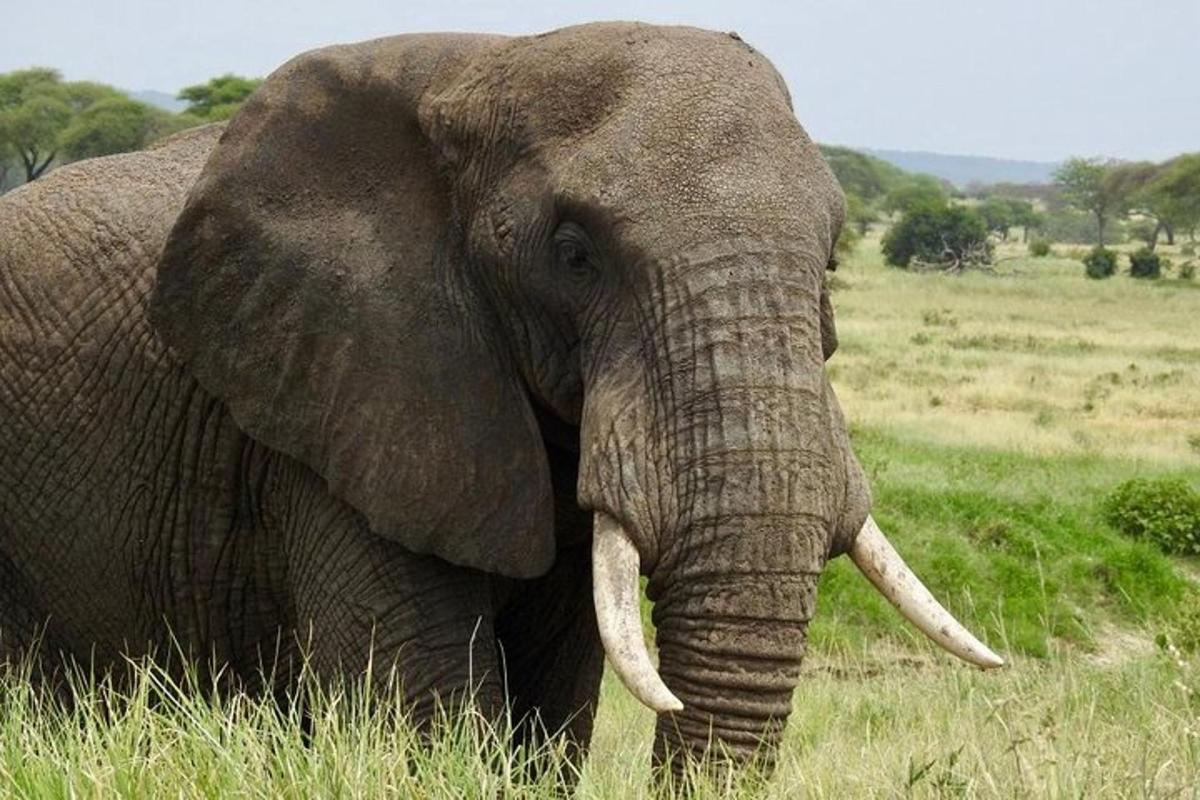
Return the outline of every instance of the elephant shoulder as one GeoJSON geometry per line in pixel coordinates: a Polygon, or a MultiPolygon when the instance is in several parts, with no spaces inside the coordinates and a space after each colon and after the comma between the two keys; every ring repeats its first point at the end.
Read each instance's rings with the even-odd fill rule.
{"type": "Polygon", "coordinates": [[[171,136],[147,150],[86,160],[62,166],[0,198],[0,229],[4,232],[0,263],[9,278],[57,273],[59,267],[88,271],[120,267],[124,261],[145,262],[151,269],[158,252],[190,189],[224,127],[218,123],[171,136]]]}
{"type": "Polygon", "coordinates": [[[149,330],[146,301],[152,287],[158,255],[193,183],[224,127],[218,124],[178,134],[145,151],[86,160],[56,169],[0,198],[0,347],[35,376],[47,365],[84,359],[122,341],[121,333],[154,340],[149,350],[162,349],[149,330]]]}

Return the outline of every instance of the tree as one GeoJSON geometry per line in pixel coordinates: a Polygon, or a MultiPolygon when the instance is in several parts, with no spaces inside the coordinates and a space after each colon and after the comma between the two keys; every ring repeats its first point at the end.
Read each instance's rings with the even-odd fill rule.
{"type": "Polygon", "coordinates": [[[1010,208],[1014,225],[1022,228],[1022,242],[1028,242],[1030,231],[1042,231],[1046,223],[1045,215],[1039,212],[1030,201],[1018,198],[1006,198],[1010,208]]]}
{"type": "Polygon", "coordinates": [[[142,148],[148,142],[159,137],[174,128],[171,114],[123,96],[112,96],[96,102],[85,109],[75,117],[59,138],[61,150],[73,160],[132,151],[142,148]]]}
{"type": "Polygon", "coordinates": [[[1016,224],[1013,208],[1006,198],[996,197],[988,197],[979,205],[977,209],[987,225],[989,230],[1000,235],[1001,239],[1007,240],[1010,228],[1016,224]]]}
{"type": "Polygon", "coordinates": [[[56,70],[45,68],[33,68],[0,74],[0,188],[4,187],[5,167],[14,158],[23,166],[25,181],[37,180],[56,161],[85,158],[138,149],[155,138],[180,127],[184,120],[131,99],[110,86],[86,81],[64,82],[56,70]]]}
{"type": "Polygon", "coordinates": [[[70,121],[72,110],[61,90],[60,76],[55,70],[44,68],[33,68],[0,75],[0,141],[17,156],[24,168],[27,181],[35,179],[47,169],[57,154],[57,136],[70,121]]]}
{"type": "Polygon", "coordinates": [[[848,148],[821,144],[820,151],[842,187],[844,192],[858,196],[868,205],[883,197],[889,191],[904,182],[907,178],[906,173],[888,162],[848,148]]]}
{"type": "Polygon", "coordinates": [[[263,79],[251,79],[231,74],[227,74],[211,79],[207,83],[184,87],[177,97],[190,103],[184,113],[206,122],[223,120],[230,118],[261,83],[263,79]]]}
{"type": "Polygon", "coordinates": [[[1029,230],[1040,230],[1045,221],[1043,215],[1037,212],[1030,201],[1015,197],[993,195],[985,197],[977,211],[982,215],[990,230],[1000,235],[1003,240],[1007,240],[1010,228],[1020,226],[1023,230],[1023,240],[1028,241],[1029,230]]]}
{"type": "Polygon", "coordinates": [[[1161,165],[1150,182],[1142,190],[1138,198],[1145,204],[1146,210],[1158,220],[1161,229],[1167,233],[1169,245],[1173,243],[1175,229],[1189,231],[1194,238],[1196,229],[1200,226],[1200,152],[1179,156],[1161,165]]]}
{"type": "Polygon", "coordinates": [[[1072,207],[1089,214],[1095,218],[1099,245],[1103,246],[1106,226],[1111,216],[1121,212],[1122,186],[1120,182],[1107,180],[1111,164],[1099,159],[1070,158],[1055,171],[1054,182],[1059,187],[1063,200],[1072,207]]]}
{"type": "Polygon", "coordinates": [[[883,200],[882,207],[886,213],[904,213],[921,206],[944,207],[948,201],[947,195],[940,181],[932,176],[924,175],[913,175],[909,180],[890,191],[883,200]]]}
{"type": "Polygon", "coordinates": [[[978,212],[963,206],[919,204],[904,213],[900,220],[892,226],[882,240],[882,249],[888,263],[905,268],[916,266],[931,266],[953,271],[961,271],[970,266],[979,266],[992,263],[992,249],[988,239],[987,224],[978,212]]]}

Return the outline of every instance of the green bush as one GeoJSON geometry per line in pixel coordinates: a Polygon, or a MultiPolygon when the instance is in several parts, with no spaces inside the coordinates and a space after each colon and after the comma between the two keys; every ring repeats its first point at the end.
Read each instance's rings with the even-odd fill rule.
{"type": "Polygon", "coordinates": [[[940,205],[930,202],[910,208],[886,233],[881,243],[886,262],[905,269],[917,263],[956,269],[992,263],[992,246],[988,239],[988,229],[985,221],[977,212],[960,206],[940,205]]]}
{"type": "Polygon", "coordinates": [[[1151,541],[1164,551],[1170,553],[1200,555],[1200,496],[1183,479],[1164,478],[1155,480],[1134,479],[1121,484],[1103,500],[1103,512],[1106,522],[1115,529],[1131,537],[1151,541]]]}
{"type": "Polygon", "coordinates": [[[1097,245],[1082,259],[1085,266],[1087,278],[1099,279],[1111,277],[1115,273],[1117,264],[1117,252],[1097,245]]]}
{"type": "Polygon", "coordinates": [[[1186,256],[1192,256],[1196,255],[1196,244],[1189,242],[1180,246],[1180,254],[1186,256]]]}
{"type": "Polygon", "coordinates": [[[1148,278],[1155,279],[1160,277],[1162,270],[1162,258],[1154,251],[1148,247],[1144,247],[1129,254],[1130,264],[1130,276],[1137,278],[1148,278]]]}
{"type": "Polygon", "coordinates": [[[1035,239],[1029,242],[1028,249],[1031,256],[1036,257],[1045,257],[1051,255],[1051,245],[1049,241],[1042,239],[1035,239]]]}
{"type": "Polygon", "coordinates": [[[1192,281],[1196,275],[1196,265],[1192,262],[1181,263],[1178,269],[1178,277],[1182,280],[1192,281]]]}

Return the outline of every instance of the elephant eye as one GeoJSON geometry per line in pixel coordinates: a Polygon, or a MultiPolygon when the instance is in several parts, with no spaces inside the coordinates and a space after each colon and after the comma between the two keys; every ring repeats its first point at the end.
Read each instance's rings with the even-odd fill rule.
{"type": "Polygon", "coordinates": [[[585,231],[576,223],[567,222],[559,226],[554,235],[555,258],[559,269],[566,273],[578,278],[590,277],[595,271],[596,260],[593,246],[585,231]]]}

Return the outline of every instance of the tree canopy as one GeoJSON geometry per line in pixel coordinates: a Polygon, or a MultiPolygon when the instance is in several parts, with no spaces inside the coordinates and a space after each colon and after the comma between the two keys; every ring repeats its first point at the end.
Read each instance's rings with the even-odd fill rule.
{"type": "Polygon", "coordinates": [[[1099,245],[1103,246],[1105,229],[1112,216],[1122,211],[1121,205],[1124,191],[1122,182],[1110,180],[1110,174],[1113,163],[1099,159],[1071,158],[1064,162],[1055,172],[1054,181],[1059,188],[1063,199],[1069,206],[1092,215],[1096,221],[1099,245]]]}
{"type": "Polygon", "coordinates": [[[57,70],[41,66],[0,74],[0,192],[10,185],[17,174],[29,182],[36,179],[57,163],[136,150],[161,137],[187,127],[229,118],[262,81],[228,74],[183,90],[180,96],[191,104],[183,114],[174,114],[138,101],[111,86],[87,81],[65,82],[57,70]]]}
{"type": "Polygon", "coordinates": [[[869,155],[848,148],[828,145],[821,145],[819,149],[845,192],[857,196],[868,204],[882,197],[908,178],[908,174],[894,165],[869,155]]]}
{"type": "Polygon", "coordinates": [[[908,175],[906,180],[892,188],[882,200],[882,209],[888,213],[904,213],[919,207],[944,207],[948,202],[948,195],[941,181],[929,175],[908,175]]]}
{"type": "Polygon", "coordinates": [[[229,73],[212,79],[205,83],[186,87],[180,91],[178,98],[189,103],[184,113],[189,114],[205,122],[229,119],[261,83],[262,79],[251,79],[229,73]]]}

